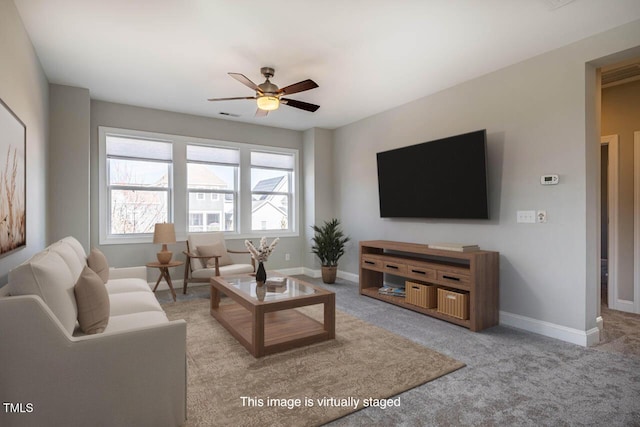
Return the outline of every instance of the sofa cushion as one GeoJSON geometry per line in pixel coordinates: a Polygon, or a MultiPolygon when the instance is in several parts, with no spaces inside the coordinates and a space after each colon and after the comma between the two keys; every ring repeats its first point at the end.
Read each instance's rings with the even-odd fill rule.
{"type": "Polygon", "coordinates": [[[109,323],[105,329],[105,333],[119,332],[144,327],[151,326],[168,322],[168,319],[163,311],[148,311],[146,312],[141,312],[114,316],[110,317],[109,323]]]}
{"type": "Polygon", "coordinates": [[[163,311],[154,294],[145,290],[144,292],[127,292],[123,293],[109,294],[110,304],[110,316],[116,316],[126,314],[130,314],[138,312],[149,311],[163,311]]]}
{"type": "Polygon", "coordinates": [[[45,249],[9,272],[9,291],[11,295],[37,295],[44,301],[59,320],[65,329],[72,335],[77,319],[77,307],[74,292],[74,287],[77,278],[73,276],[68,266],[59,254],[45,249]]]}
{"type": "Polygon", "coordinates": [[[78,255],[71,245],[67,242],[62,241],[58,241],[50,246],[50,247],[47,249],[60,255],[69,268],[74,279],[77,280],[86,265],[86,260],[83,258],[79,258],[78,255]]]}
{"type": "MultiPolygon", "coordinates": [[[[220,275],[222,276],[235,274],[252,273],[254,272],[253,266],[250,264],[233,264],[226,266],[220,267],[220,275]]],[[[208,268],[204,269],[194,270],[191,277],[199,279],[205,278],[209,278],[215,275],[215,268],[208,268]]]]}
{"type": "Polygon", "coordinates": [[[78,240],[71,236],[67,236],[59,241],[69,245],[75,251],[77,255],[79,260],[81,260],[83,264],[86,264],[86,260],[87,256],[85,251],[83,247],[78,240]]]}
{"type": "MultiPolygon", "coordinates": [[[[225,245],[224,251],[226,254],[226,246],[223,232],[211,232],[207,233],[195,233],[189,234],[187,239],[190,251],[198,255],[198,246],[206,246],[213,245],[221,241],[223,245],[225,245]]],[[[192,260],[192,270],[195,270],[205,268],[206,260],[202,260],[197,258],[192,260]]]]}
{"type": "Polygon", "coordinates": [[[145,292],[152,293],[148,283],[143,280],[135,278],[123,278],[121,279],[110,279],[106,284],[106,289],[109,294],[113,294],[131,292],[145,292]]]}
{"type": "MultiPolygon", "coordinates": [[[[200,256],[219,256],[219,266],[224,266],[234,264],[230,256],[223,241],[211,245],[197,246],[197,254],[200,256]]],[[[201,260],[202,262],[206,261],[206,267],[210,268],[215,267],[215,260],[216,259],[212,258],[208,260],[201,260]]]]}
{"type": "Polygon", "coordinates": [[[109,321],[110,309],[110,303],[108,294],[105,285],[100,277],[86,265],[82,271],[74,287],[74,291],[78,310],[78,320],[81,330],[86,334],[91,334],[100,333],[104,331],[109,321]]]}
{"type": "Polygon", "coordinates": [[[107,283],[109,276],[109,267],[107,259],[105,255],[100,250],[96,248],[92,248],[89,255],[87,259],[87,263],[90,268],[99,275],[103,282],[103,283],[107,283]]]}

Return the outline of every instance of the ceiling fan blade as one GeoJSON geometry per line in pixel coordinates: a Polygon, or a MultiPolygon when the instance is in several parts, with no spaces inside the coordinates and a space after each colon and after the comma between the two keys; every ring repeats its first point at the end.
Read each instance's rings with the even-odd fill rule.
{"type": "Polygon", "coordinates": [[[263,110],[259,108],[256,110],[255,117],[266,117],[268,115],[269,111],[263,110]]]}
{"type": "Polygon", "coordinates": [[[308,79],[282,88],[277,92],[279,93],[288,95],[316,88],[319,86],[312,80],[308,79]]]}
{"type": "Polygon", "coordinates": [[[317,111],[320,107],[321,106],[296,100],[292,99],[282,98],[279,100],[284,104],[292,107],[297,108],[308,111],[313,112],[317,111]]]}
{"type": "Polygon", "coordinates": [[[241,83],[254,90],[254,91],[262,93],[262,90],[253,82],[245,76],[243,74],[237,73],[231,73],[230,71],[229,75],[241,83]]]}
{"type": "Polygon", "coordinates": [[[251,99],[257,99],[254,97],[232,97],[230,98],[216,98],[206,99],[209,101],[223,101],[232,100],[251,99]]]}

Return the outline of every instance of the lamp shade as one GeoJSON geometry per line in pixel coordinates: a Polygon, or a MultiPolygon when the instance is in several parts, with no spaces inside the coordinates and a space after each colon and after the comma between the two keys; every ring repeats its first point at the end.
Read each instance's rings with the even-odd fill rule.
{"type": "Polygon", "coordinates": [[[176,243],[175,229],[173,223],[156,223],[155,225],[153,243],[156,244],[165,244],[176,243]]]}

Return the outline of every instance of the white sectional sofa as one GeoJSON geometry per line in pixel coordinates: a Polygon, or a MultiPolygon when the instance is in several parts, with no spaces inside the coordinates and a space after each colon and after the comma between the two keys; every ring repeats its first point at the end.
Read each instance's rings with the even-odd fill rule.
{"type": "Polygon", "coordinates": [[[147,284],[145,267],[111,269],[106,287],[109,295],[110,317],[104,333],[83,335],[78,326],[74,286],[86,262],[86,254],[80,243],[72,237],[67,237],[43,250],[10,272],[8,285],[0,288],[0,399],[24,410],[13,412],[0,408],[0,426],[180,426],[186,418],[186,324],[184,320],[169,321],[147,284]]]}

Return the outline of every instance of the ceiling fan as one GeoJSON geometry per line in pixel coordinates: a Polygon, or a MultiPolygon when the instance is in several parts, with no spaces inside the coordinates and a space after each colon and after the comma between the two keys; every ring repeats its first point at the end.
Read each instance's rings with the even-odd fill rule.
{"type": "Polygon", "coordinates": [[[312,89],[319,87],[314,81],[308,79],[279,89],[275,84],[271,83],[269,79],[274,76],[275,70],[269,67],[262,67],[260,71],[266,79],[264,83],[257,85],[241,73],[227,73],[232,77],[241,83],[255,91],[257,95],[250,97],[212,98],[207,101],[221,101],[247,99],[256,99],[258,108],[255,115],[255,117],[265,117],[270,111],[275,110],[282,104],[307,111],[314,112],[321,107],[314,104],[292,99],[282,97],[312,89]]]}

